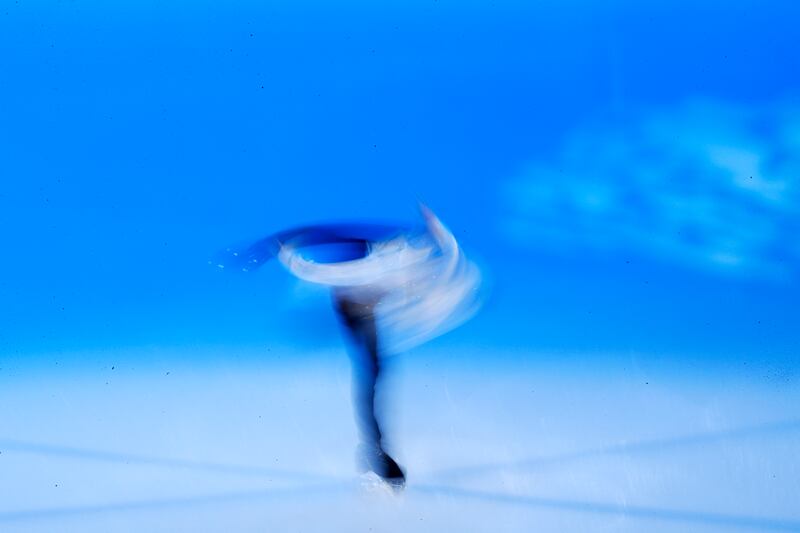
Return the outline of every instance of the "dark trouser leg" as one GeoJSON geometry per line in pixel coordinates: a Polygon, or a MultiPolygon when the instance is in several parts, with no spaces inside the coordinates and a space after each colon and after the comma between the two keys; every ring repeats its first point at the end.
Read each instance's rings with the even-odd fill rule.
{"type": "Polygon", "coordinates": [[[352,367],[352,396],[356,420],[362,442],[367,445],[380,448],[382,435],[375,412],[375,390],[380,370],[380,366],[374,317],[368,308],[349,302],[342,302],[339,307],[340,312],[351,339],[352,345],[349,350],[352,367]]]}
{"type": "Polygon", "coordinates": [[[369,468],[381,477],[402,483],[404,476],[396,462],[382,449],[382,431],[376,415],[375,394],[380,371],[380,360],[375,319],[372,305],[358,303],[338,296],[335,301],[338,312],[352,342],[349,352],[353,371],[352,393],[355,416],[363,449],[364,458],[369,468]]]}

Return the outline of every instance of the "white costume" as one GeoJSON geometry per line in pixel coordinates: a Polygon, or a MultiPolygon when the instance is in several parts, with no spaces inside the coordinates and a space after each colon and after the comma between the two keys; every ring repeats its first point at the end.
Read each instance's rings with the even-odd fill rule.
{"type": "Polygon", "coordinates": [[[358,259],[333,263],[318,263],[304,257],[299,249],[287,244],[281,245],[278,255],[279,260],[296,277],[310,282],[331,286],[336,292],[349,300],[373,307],[381,338],[382,353],[396,353],[418,345],[455,327],[471,317],[478,308],[477,290],[480,282],[479,269],[464,256],[452,234],[430,210],[422,205],[421,210],[426,223],[426,231],[420,235],[402,234],[388,240],[370,243],[367,255],[358,259]]]}

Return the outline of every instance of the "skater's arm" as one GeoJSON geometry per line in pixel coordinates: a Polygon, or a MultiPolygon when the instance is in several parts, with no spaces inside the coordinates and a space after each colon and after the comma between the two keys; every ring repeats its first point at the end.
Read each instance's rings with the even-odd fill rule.
{"type": "Polygon", "coordinates": [[[366,255],[369,242],[387,239],[405,230],[397,225],[361,224],[337,224],[304,226],[290,229],[270,235],[246,246],[228,248],[211,262],[223,268],[247,271],[254,270],[274,258],[278,258],[281,250],[288,247],[294,250],[324,245],[341,245],[341,255],[349,257],[366,255]]]}

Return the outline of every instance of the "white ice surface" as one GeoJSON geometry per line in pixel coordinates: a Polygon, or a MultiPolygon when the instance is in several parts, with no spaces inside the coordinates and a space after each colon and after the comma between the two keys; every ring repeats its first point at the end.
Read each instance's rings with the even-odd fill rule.
{"type": "Polygon", "coordinates": [[[394,371],[385,388],[392,405],[391,448],[408,472],[408,487],[402,495],[364,489],[354,468],[355,427],[350,414],[348,361],[343,351],[300,354],[274,348],[260,358],[251,350],[150,349],[5,358],[0,363],[0,532],[454,531],[623,532],[800,531],[800,388],[795,377],[763,365],[743,372],[744,361],[700,365],[636,355],[563,357],[462,350],[456,355],[435,346],[393,361],[394,371]]]}

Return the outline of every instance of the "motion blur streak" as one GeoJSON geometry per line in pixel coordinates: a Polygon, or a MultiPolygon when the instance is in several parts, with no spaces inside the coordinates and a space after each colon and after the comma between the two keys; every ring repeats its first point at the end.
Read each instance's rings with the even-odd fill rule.
{"type": "Polygon", "coordinates": [[[472,316],[479,306],[477,292],[480,282],[478,267],[466,259],[453,235],[429,209],[422,206],[422,213],[426,223],[426,231],[419,233],[402,233],[386,241],[372,242],[366,257],[334,263],[319,263],[305,258],[291,242],[280,248],[279,258],[289,271],[299,278],[315,283],[332,286],[340,297],[362,303],[376,302],[375,312],[381,336],[381,352],[393,353],[414,347],[459,325],[472,316]]]}

